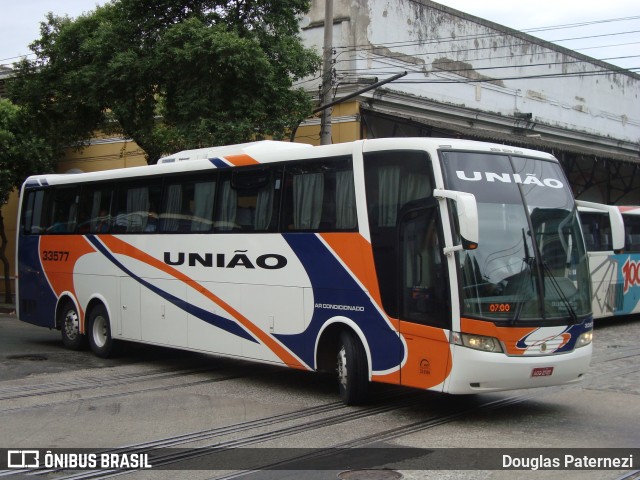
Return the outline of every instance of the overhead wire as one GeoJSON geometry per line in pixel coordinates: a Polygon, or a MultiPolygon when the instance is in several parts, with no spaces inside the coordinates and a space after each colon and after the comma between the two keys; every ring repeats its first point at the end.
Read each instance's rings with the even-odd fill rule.
{"type": "MultiPolygon", "coordinates": [[[[401,63],[403,54],[399,52],[381,53],[385,49],[401,50],[405,48],[419,46],[456,44],[460,45],[466,41],[486,40],[504,36],[505,32],[492,32],[486,34],[476,35],[454,36],[427,40],[423,39],[358,46],[348,45],[335,48],[340,51],[336,57],[336,64],[351,63],[354,59],[341,59],[341,55],[355,52],[359,54],[369,51],[375,52],[377,62],[382,58],[401,63]]],[[[498,49],[512,49],[522,46],[529,46],[532,42],[525,42],[516,44],[480,46],[475,46],[468,48],[458,48],[442,49],[436,52],[428,51],[421,53],[411,52],[411,58],[430,57],[437,55],[449,56],[454,55],[458,58],[465,53],[477,53],[484,50],[494,52],[498,49]]],[[[534,31],[574,28],[612,22],[639,19],[639,15],[612,19],[608,19],[559,25],[522,30],[523,33],[534,31]]],[[[584,58],[573,61],[555,62],[546,62],[542,64],[524,64],[494,67],[478,67],[465,69],[447,70],[453,73],[458,72],[505,68],[543,66],[577,63],[585,63],[584,58]]],[[[639,70],[635,67],[628,68],[614,66],[614,68],[595,71],[591,73],[579,72],[571,72],[560,74],[547,75],[543,77],[535,76],[523,76],[518,78],[557,78],[558,76],[599,74],[603,72],[608,73],[616,73],[639,70]]],[[[484,57],[459,60],[463,62],[472,62],[494,61],[498,59],[509,59],[515,62],[520,57],[530,57],[534,55],[531,51],[520,53],[511,52],[507,55],[484,57]]],[[[623,35],[639,32],[635,30],[630,31],[575,37],[564,38],[553,41],[543,40],[550,43],[623,35]]],[[[341,73],[347,75],[365,71],[372,75],[378,73],[385,74],[384,69],[397,69],[399,65],[390,64],[386,67],[379,67],[375,70],[368,68],[342,69],[341,73]]],[[[595,59],[601,62],[634,58],[638,55],[628,55],[595,59]]],[[[424,69],[408,68],[405,63],[400,67],[416,73],[425,73],[424,69]]],[[[411,79],[404,79],[401,83],[411,83],[416,81],[411,79]]],[[[628,42],[628,44],[634,44],[639,42],[628,42]]],[[[517,77],[507,77],[512,80],[517,77]]],[[[606,48],[603,46],[595,48],[606,48]]],[[[585,47],[589,49],[595,47],[585,47]]],[[[487,79],[483,81],[492,81],[487,79]]]]}
{"type": "MultiPolygon", "coordinates": [[[[376,45],[347,45],[334,47],[339,52],[335,60],[335,65],[352,61],[352,59],[338,59],[343,54],[354,52],[360,53],[368,51],[377,50],[378,62],[382,57],[394,61],[402,60],[391,55],[383,55],[378,52],[382,48],[392,48],[397,49],[434,44],[440,45],[455,42],[459,44],[465,41],[475,41],[504,36],[505,32],[493,32],[480,35],[469,35],[448,37],[430,40],[417,40],[384,43],[376,45]]],[[[639,19],[640,15],[610,19],[598,20],[520,30],[524,33],[583,27],[592,25],[639,19]]],[[[487,50],[495,51],[500,48],[516,48],[520,46],[528,46],[530,42],[525,43],[504,45],[494,45],[464,49],[442,50],[436,52],[412,53],[412,57],[455,54],[458,56],[463,53],[487,50]]],[[[640,32],[637,29],[633,31],[610,33],[568,38],[546,41],[552,43],[606,37],[640,32]]],[[[520,54],[511,54],[500,57],[493,56],[482,58],[474,58],[472,62],[479,62],[507,58],[515,60],[520,57],[532,56],[531,51],[520,54]]],[[[565,76],[574,76],[578,73],[565,73],[561,74],[550,74],[543,77],[537,76],[506,77],[503,79],[554,78],[565,76]]],[[[498,66],[496,67],[480,67],[464,69],[445,70],[452,73],[471,71],[507,68],[511,68],[515,66],[498,66]]],[[[619,67],[619,69],[593,71],[592,75],[623,71],[637,71],[637,67],[627,68],[619,67]]],[[[584,62],[584,60],[575,60],[577,61],[522,65],[515,65],[519,67],[531,67],[584,62]]],[[[377,72],[370,69],[357,69],[341,69],[340,73],[344,75],[355,74],[359,71],[366,71],[372,74],[377,72]]],[[[317,76],[296,82],[293,86],[300,86],[317,80],[321,77],[317,76]]],[[[637,57],[633,55],[599,59],[595,59],[600,61],[625,59],[637,57]]],[[[606,46],[595,46],[576,49],[575,51],[600,48],[606,48],[606,46]]],[[[25,58],[25,55],[0,59],[0,62],[17,58],[25,58]]],[[[410,79],[404,79],[401,83],[414,83],[417,81],[410,79]]],[[[630,45],[640,42],[630,42],[611,46],[630,45]]],[[[398,67],[391,64],[387,67],[379,67],[379,69],[398,67]]],[[[424,73],[423,70],[408,69],[414,72],[424,73]]],[[[586,76],[584,71],[579,75],[586,76]]],[[[471,81],[466,77],[463,81],[471,81]]],[[[489,81],[497,79],[487,79],[483,81],[489,81]]],[[[382,69],[380,74],[385,74],[382,69]]],[[[482,81],[480,78],[474,81],[482,81]]],[[[26,56],[35,55],[31,53],[26,56]]]]}
{"type": "Polygon", "coordinates": [[[585,26],[589,26],[620,21],[624,21],[635,20],[640,19],[640,16],[628,16],[630,17],[625,17],[610,19],[587,21],[574,23],[543,27],[537,27],[520,30],[529,33],[534,32],[545,31],[559,29],[579,28],[585,26]]]}
{"type": "MultiPolygon", "coordinates": [[[[416,41],[414,40],[402,42],[389,42],[380,44],[376,47],[407,47],[432,43],[440,43],[458,41],[462,41],[470,39],[479,39],[504,36],[503,32],[480,35],[471,35],[443,38],[426,42],[422,40],[416,41]]],[[[640,16],[630,16],[611,19],[605,19],[550,26],[537,27],[528,29],[522,29],[517,31],[524,33],[574,28],[614,22],[634,20],[640,19],[640,16]]],[[[639,30],[624,32],[618,32],[603,34],[552,40],[543,40],[551,43],[578,40],[636,33],[640,32],[639,30]]],[[[359,45],[346,45],[333,48],[349,51],[364,50],[374,48],[367,44],[359,45]]],[[[29,56],[36,55],[33,53],[29,53],[24,55],[18,55],[1,59],[0,62],[23,58],[29,56]]]]}
{"type": "MultiPolygon", "coordinates": [[[[475,34],[446,37],[426,41],[423,39],[380,43],[378,46],[399,48],[402,47],[408,47],[433,43],[442,43],[481,39],[487,39],[504,36],[506,32],[493,32],[479,35],[475,34]]],[[[639,31],[630,31],[626,32],[617,32],[601,35],[593,35],[582,37],[574,37],[566,39],[547,40],[541,39],[540,40],[551,43],[561,41],[567,41],[577,39],[597,38],[598,37],[636,33],[639,31]]],[[[372,48],[370,44],[355,44],[351,45],[346,45],[334,48],[350,51],[359,50],[364,50],[372,48]]],[[[530,29],[516,30],[510,29],[515,33],[528,33],[537,29],[530,29]]],[[[556,26],[554,27],[537,27],[549,30],[564,28],[563,26],[556,26]]],[[[607,20],[593,21],[593,24],[613,21],[613,19],[607,20]]],[[[632,19],[640,17],[626,17],[617,21],[632,19]]],[[[581,26],[581,24],[567,24],[567,28],[573,25],[581,26]]]]}
{"type": "MultiPolygon", "coordinates": [[[[467,49],[458,49],[454,51],[450,50],[429,51],[422,53],[412,53],[411,56],[415,58],[417,57],[456,54],[458,57],[461,53],[474,52],[480,52],[484,50],[489,50],[493,52],[499,49],[516,48],[529,45],[526,43],[521,43],[519,44],[514,44],[499,46],[476,47],[467,49]]],[[[498,59],[503,59],[507,58],[515,60],[521,57],[530,57],[535,54],[531,52],[519,53],[512,53],[502,56],[491,55],[490,57],[473,58],[473,62],[484,61],[494,61],[498,59]]],[[[637,57],[637,55],[628,56],[613,57],[598,59],[601,61],[618,59],[631,58],[637,57]]],[[[352,59],[336,59],[336,64],[347,63],[352,61],[352,59]]],[[[399,58],[392,55],[382,55],[378,53],[379,56],[385,56],[388,58],[399,58]]],[[[584,62],[584,60],[576,60],[575,63],[584,62]]],[[[573,63],[571,62],[562,62],[565,63],[573,63]]],[[[632,42],[635,43],[640,43],[640,42],[632,42]]]]}

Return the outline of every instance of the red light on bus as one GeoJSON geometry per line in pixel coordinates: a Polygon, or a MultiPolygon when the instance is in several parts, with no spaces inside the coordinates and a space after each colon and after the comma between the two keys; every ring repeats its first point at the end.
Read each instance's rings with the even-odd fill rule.
{"type": "Polygon", "coordinates": [[[508,312],[512,309],[511,308],[510,304],[506,303],[493,303],[489,305],[489,311],[493,313],[498,312],[504,313],[508,312]]]}

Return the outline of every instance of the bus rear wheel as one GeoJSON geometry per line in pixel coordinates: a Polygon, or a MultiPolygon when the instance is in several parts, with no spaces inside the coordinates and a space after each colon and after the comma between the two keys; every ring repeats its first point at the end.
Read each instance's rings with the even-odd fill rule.
{"type": "Polygon", "coordinates": [[[86,346],[86,337],[80,333],[80,319],[78,311],[73,301],[67,300],[64,304],[60,312],[60,320],[62,342],[66,348],[73,350],[79,350],[86,346]]]}
{"type": "Polygon", "coordinates": [[[89,341],[91,349],[96,356],[103,358],[108,358],[113,353],[113,340],[111,334],[109,317],[105,307],[102,305],[98,305],[90,311],[88,322],[88,331],[89,341]]]}
{"type": "Polygon", "coordinates": [[[367,393],[368,385],[368,372],[367,359],[364,348],[359,340],[354,334],[345,331],[340,334],[340,339],[337,357],[337,370],[341,400],[347,405],[356,405],[364,402],[367,393]]]}

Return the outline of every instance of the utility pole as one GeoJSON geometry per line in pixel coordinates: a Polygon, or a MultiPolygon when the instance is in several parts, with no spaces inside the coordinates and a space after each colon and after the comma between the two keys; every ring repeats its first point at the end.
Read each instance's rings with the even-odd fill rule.
{"type": "MultiPolygon", "coordinates": [[[[332,85],[332,55],[333,47],[332,43],[333,37],[333,0],[325,0],[324,38],[323,55],[323,70],[321,100],[321,105],[329,104],[332,85]]],[[[322,111],[321,119],[320,140],[321,145],[328,145],[332,143],[331,136],[331,109],[327,108],[322,111]]]]}

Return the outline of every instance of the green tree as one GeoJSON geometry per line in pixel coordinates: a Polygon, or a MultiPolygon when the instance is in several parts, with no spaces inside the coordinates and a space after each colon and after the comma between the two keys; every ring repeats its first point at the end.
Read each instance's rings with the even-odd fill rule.
{"type": "MultiPolygon", "coordinates": [[[[32,174],[52,171],[54,162],[54,152],[45,139],[34,135],[28,118],[24,116],[24,111],[5,99],[0,99],[0,206],[6,203],[10,194],[15,188],[19,187],[26,177],[32,174]]],[[[6,256],[7,238],[5,232],[4,219],[0,208],[0,259],[2,263],[5,282],[5,302],[10,303],[12,299],[10,280],[10,265],[6,256]]]]}
{"type": "Polygon", "coordinates": [[[311,101],[302,89],[293,88],[294,82],[316,72],[320,59],[313,51],[304,48],[300,40],[298,18],[309,8],[309,0],[155,0],[144,2],[137,0],[115,0],[74,20],[49,14],[41,26],[41,37],[31,45],[36,60],[24,60],[17,65],[17,74],[10,88],[11,97],[33,116],[34,124],[51,139],[52,144],[83,145],[97,130],[129,136],[146,152],[148,161],[154,162],[163,154],[182,149],[242,142],[267,137],[282,138],[298,120],[311,113],[311,101]]]}

